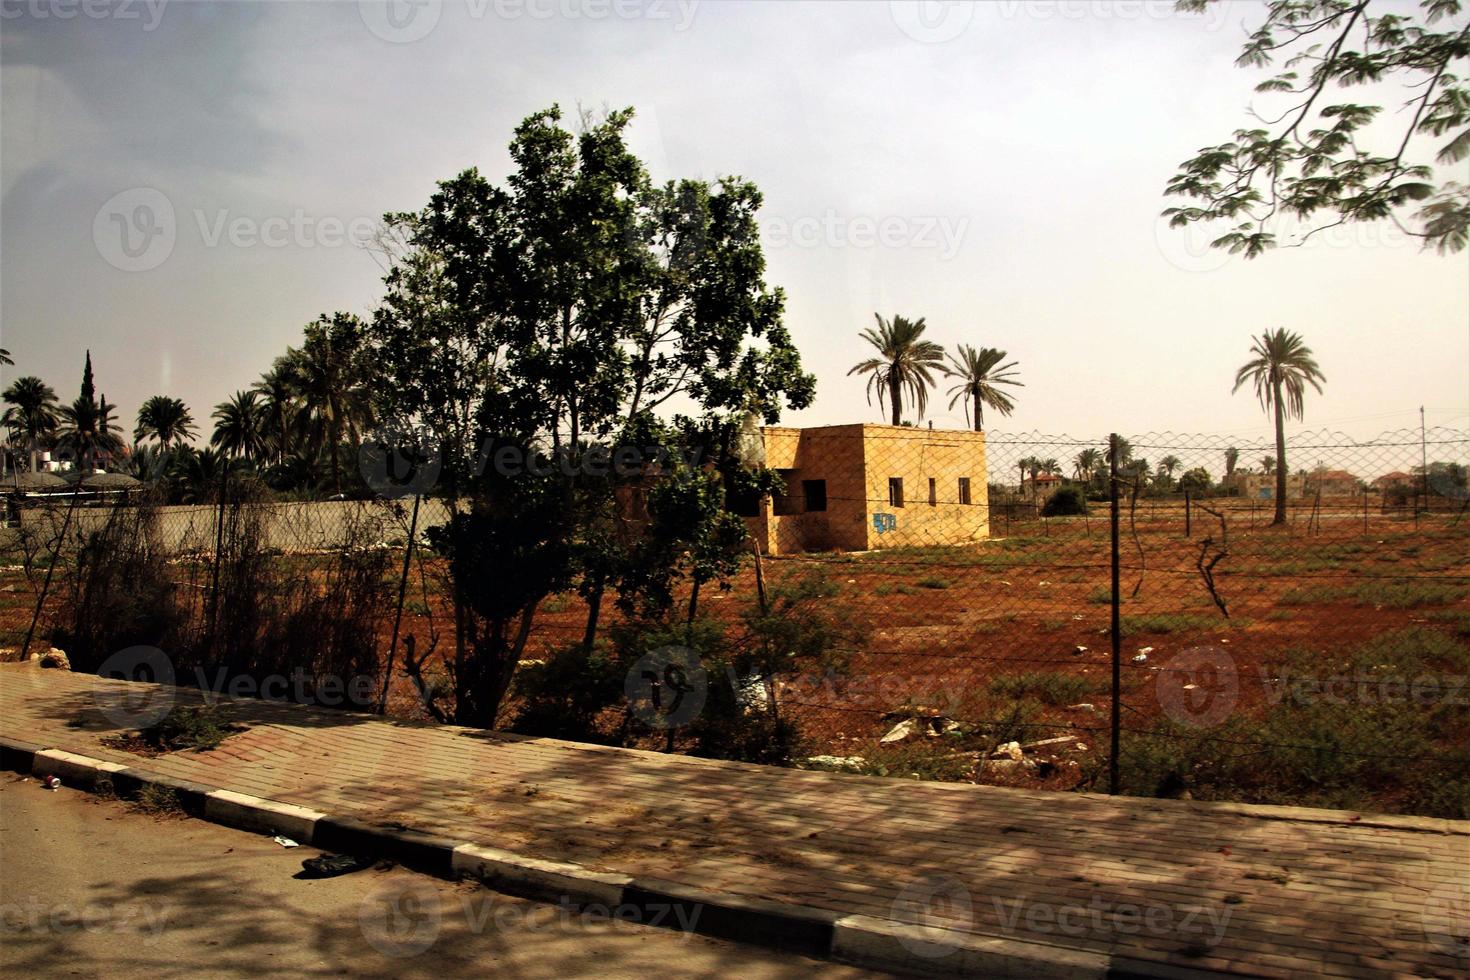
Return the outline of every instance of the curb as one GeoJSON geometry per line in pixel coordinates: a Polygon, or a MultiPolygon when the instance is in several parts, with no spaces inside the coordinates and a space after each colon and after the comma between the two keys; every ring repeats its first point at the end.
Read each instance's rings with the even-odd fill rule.
{"type": "Polygon", "coordinates": [[[612,910],[628,921],[682,928],[711,937],[839,961],[865,968],[923,976],[1054,977],[1081,980],[1110,977],[1197,978],[1225,976],[1216,972],[1183,969],[1162,963],[1118,959],[1106,954],[835,911],[700,889],[680,882],[595,871],[580,865],[549,861],[396,826],[383,826],[182,780],[62,750],[0,736],[0,768],[40,776],[55,775],[74,786],[94,791],[108,787],[124,798],[136,795],[145,785],[173,789],[189,816],[241,830],[284,835],[321,849],[389,859],[441,878],[474,877],[493,890],[531,899],[612,910]]]}

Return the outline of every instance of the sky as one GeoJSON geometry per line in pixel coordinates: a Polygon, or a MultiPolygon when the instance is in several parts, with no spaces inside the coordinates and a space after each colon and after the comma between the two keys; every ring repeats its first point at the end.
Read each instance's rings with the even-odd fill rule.
{"type": "MultiPolygon", "coordinates": [[[[1251,335],[1280,325],[1304,334],[1327,377],[1326,394],[1309,398],[1304,426],[1363,437],[1420,423],[1470,428],[1470,257],[1428,254],[1389,225],[1361,226],[1248,262],[1204,247],[1201,234],[1166,229],[1163,189],[1180,162],[1244,124],[1257,75],[1232,63],[1263,6],[1240,1],[1188,16],[1159,1],[721,3],[710,0],[403,0],[385,3],[2,0],[0,26],[0,342],[18,362],[4,374],[40,374],[69,402],[90,348],[99,386],[130,426],[140,401],[156,393],[184,398],[200,422],[233,391],[248,386],[315,316],[338,309],[368,315],[381,295],[379,261],[358,243],[384,212],[421,208],[437,182],[471,166],[503,182],[513,126],[547,105],[636,108],[630,140],[655,179],[741,175],[761,187],[769,282],[787,292],[787,324],[819,386],[815,406],[782,420],[799,426],[883,420],[848,367],[867,356],[857,334],[879,314],[926,318],[932,340],[1005,348],[1024,382],[1012,418],[986,420],[993,429],[1083,436],[1166,432],[1269,438],[1268,421],[1248,391],[1231,396],[1234,369],[1248,358],[1251,335]]],[[[965,425],[940,391],[928,416],[939,428],[965,425]]],[[[1439,176],[1470,181],[1470,161],[1439,176]]]]}

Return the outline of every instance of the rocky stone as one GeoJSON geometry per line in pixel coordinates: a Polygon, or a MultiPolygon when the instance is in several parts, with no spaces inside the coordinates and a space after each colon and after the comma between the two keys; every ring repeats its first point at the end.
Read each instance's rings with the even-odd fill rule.
{"type": "Polygon", "coordinates": [[[896,725],[880,739],[880,744],[889,744],[903,741],[917,734],[920,729],[920,722],[916,719],[911,718],[901,721],[896,725]]]}
{"type": "Polygon", "coordinates": [[[860,756],[847,757],[827,755],[820,755],[807,758],[804,761],[806,765],[818,768],[841,771],[860,772],[866,767],[866,760],[860,756]]]}
{"type": "Polygon", "coordinates": [[[1021,761],[1024,757],[1024,752],[1019,742],[1013,741],[998,746],[991,754],[991,758],[995,760],[1008,759],[1014,761],[1021,761]]]}
{"type": "Polygon", "coordinates": [[[39,666],[43,668],[70,670],[71,666],[67,654],[61,649],[52,649],[39,656],[39,666]]]}

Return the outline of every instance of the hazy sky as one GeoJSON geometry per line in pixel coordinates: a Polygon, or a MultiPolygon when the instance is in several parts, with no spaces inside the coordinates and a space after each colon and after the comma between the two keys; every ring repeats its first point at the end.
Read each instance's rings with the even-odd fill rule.
{"type": "MultiPolygon", "coordinates": [[[[368,314],[379,296],[379,265],[350,239],[385,211],[422,207],[436,182],[472,165],[501,181],[513,125],[549,104],[636,107],[633,141],[656,179],[742,174],[764,190],[770,281],[788,292],[787,322],[819,384],[816,407],[784,420],[798,425],[881,419],[846,368],[865,355],[855,337],[877,311],[927,317],[933,339],[1007,348],[1025,379],[1015,416],[992,427],[1083,435],[1158,431],[1269,434],[1254,400],[1229,388],[1254,332],[1281,325],[1304,333],[1329,379],[1326,396],[1309,400],[1307,424],[1362,435],[1418,424],[1417,406],[1428,406],[1430,424],[1470,425],[1470,258],[1427,254],[1385,225],[1359,229],[1247,262],[1212,252],[1159,222],[1163,186],[1180,161],[1243,124],[1255,76],[1232,65],[1260,4],[1239,2],[1193,17],[1156,2],[804,3],[649,0],[420,0],[419,6],[316,2],[97,3],[4,0],[0,34],[0,339],[23,372],[43,375],[67,401],[76,396],[84,348],[91,347],[99,385],[130,426],[140,400],[158,392],[183,397],[206,423],[212,406],[256,378],[316,314],[339,309],[368,314]]],[[[941,396],[931,415],[939,426],[963,424],[941,396]]]]}

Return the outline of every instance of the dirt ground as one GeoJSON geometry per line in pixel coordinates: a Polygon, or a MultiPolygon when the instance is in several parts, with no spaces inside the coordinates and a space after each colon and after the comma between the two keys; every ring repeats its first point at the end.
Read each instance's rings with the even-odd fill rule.
{"type": "MultiPolygon", "coordinates": [[[[800,722],[809,756],[890,760],[894,771],[1068,790],[1094,777],[1111,707],[1110,552],[1106,515],[997,524],[993,539],[969,545],[775,557],[763,561],[767,587],[774,590],[807,575],[823,575],[837,590],[824,609],[854,628],[860,640],[842,672],[784,677],[776,692],[781,709],[800,722]],[[920,736],[885,745],[878,740],[908,714],[939,716],[993,736],[1002,732],[1020,741],[1071,736],[1079,743],[1048,751],[1057,764],[1013,773],[975,765],[975,740],[920,736]]],[[[1462,639],[1470,629],[1470,521],[1453,512],[1413,515],[1366,514],[1352,505],[1295,510],[1287,527],[1268,527],[1269,512],[1243,501],[1221,501],[1216,514],[1194,507],[1188,537],[1182,507],[1143,506],[1121,529],[1123,728],[1144,733],[1176,717],[1160,699],[1178,704],[1183,683],[1209,687],[1220,679],[1200,666],[1198,650],[1230,670],[1236,712],[1269,712],[1282,664],[1332,656],[1394,631],[1424,628],[1462,639]],[[1202,570],[1213,558],[1213,594],[1202,570]]],[[[439,566],[416,561],[407,592],[402,631],[425,649],[437,629],[440,652],[451,647],[452,622],[439,566]]],[[[526,656],[534,659],[581,636],[587,608],[574,593],[543,602],[526,656]]],[[[755,568],[749,562],[723,592],[706,588],[700,604],[707,614],[732,621],[756,602],[755,568]]],[[[23,635],[35,599],[22,575],[0,571],[0,632],[1,636],[23,635]]],[[[410,684],[396,677],[389,710],[407,716],[422,716],[410,684]]],[[[1452,680],[1454,664],[1427,660],[1422,669],[1452,680]]],[[[383,616],[379,643],[388,649],[393,617],[383,616]]],[[[617,619],[609,601],[603,624],[617,619]]]]}

